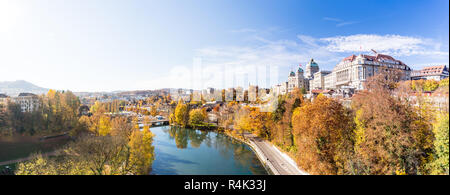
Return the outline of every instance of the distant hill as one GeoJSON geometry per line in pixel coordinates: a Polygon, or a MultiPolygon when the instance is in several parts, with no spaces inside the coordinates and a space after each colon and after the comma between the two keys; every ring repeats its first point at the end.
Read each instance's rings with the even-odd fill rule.
{"type": "Polygon", "coordinates": [[[33,84],[29,82],[22,80],[18,80],[16,81],[8,81],[0,82],[0,94],[6,94],[9,96],[16,96],[20,93],[25,92],[37,94],[37,95],[47,93],[49,89],[40,87],[33,84]]]}

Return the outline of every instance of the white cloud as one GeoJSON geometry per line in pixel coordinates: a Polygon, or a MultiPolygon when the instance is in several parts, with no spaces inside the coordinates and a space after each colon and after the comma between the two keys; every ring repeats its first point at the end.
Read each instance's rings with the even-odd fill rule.
{"type": "Polygon", "coordinates": [[[196,51],[197,58],[200,62],[174,68],[170,71],[170,75],[166,76],[162,80],[158,78],[150,82],[143,82],[147,86],[161,86],[203,89],[207,87],[226,88],[233,86],[240,86],[247,87],[248,83],[261,85],[265,87],[286,81],[286,76],[291,69],[295,69],[300,62],[303,66],[312,58],[317,62],[322,70],[331,70],[342,59],[352,54],[365,53],[371,54],[371,48],[380,53],[391,55],[415,68],[420,68],[413,63],[423,64],[429,62],[437,63],[448,61],[448,51],[441,50],[442,45],[431,39],[394,35],[382,35],[358,34],[356,35],[317,38],[305,35],[297,35],[297,39],[289,40],[271,40],[258,36],[254,36],[254,41],[251,45],[201,48],[196,51]]]}
{"type": "Polygon", "coordinates": [[[349,25],[358,23],[360,22],[354,21],[345,21],[341,19],[337,18],[329,17],[324,17],[323,20],[329,21],[337,23],[336,26],[336,27],[340,27],[349,25]]]}
{"type": "Polygon", "coordinates": [[[338,27],[340,27],[349,25],[359,23],[359,22],[354,21],[350,21],[348,22],[342,22],[335,25],[338,27]]]}
{"type": "Polygon", "coordinates": [[[319,40],[325,43],[327,50],[334,52],[350,52],[363,51],[367,52],[373,49],[380,53],[384,53],[396,56],[426,55],[435,55],[439,56],[441,55],[448,56],[448,52],[440,51],[440,44],[430,39],[406,36],[394,35],[386,35],[364,34],[356,34],[358,35],[342,36],[330,37],[326,38],[322,38],[319,40]]]}
{"type": "Polygon", "coordinates": [[[324,17],[323,20],[332,21],[336,22],[340,22],[343,20],[336,18],[328,17],[324,17]]]}

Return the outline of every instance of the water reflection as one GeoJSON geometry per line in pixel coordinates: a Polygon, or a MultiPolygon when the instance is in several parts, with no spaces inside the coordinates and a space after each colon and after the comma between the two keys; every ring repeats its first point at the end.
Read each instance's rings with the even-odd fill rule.
{"type": "Polygon", "coordinates": [[[167,127],[159,127],[151,128],[152,132],[156,135],[155,140],[155,160],[153,164],[153,170],[152,174],[260,174],[267,174],[267,173],[258,159],[248,146],[225,135],[220,133],[196,130],[177,127],[165,126],[167,127]]]}

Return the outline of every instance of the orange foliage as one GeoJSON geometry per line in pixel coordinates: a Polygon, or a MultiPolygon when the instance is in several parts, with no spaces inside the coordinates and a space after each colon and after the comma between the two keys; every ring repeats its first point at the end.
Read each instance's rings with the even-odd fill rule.
{"type": "Polygon", "coordinates": [[[318,96],[313,103],[307,103],[295,110],[292,117],[293,132],[298,150],[298,157],[297,161],[298,165],[307,171],[311,174],[337,174],[342,170],[352,144],[350,141],[352,140],[352,118],[340,103],[324,96],[318,96]]]}

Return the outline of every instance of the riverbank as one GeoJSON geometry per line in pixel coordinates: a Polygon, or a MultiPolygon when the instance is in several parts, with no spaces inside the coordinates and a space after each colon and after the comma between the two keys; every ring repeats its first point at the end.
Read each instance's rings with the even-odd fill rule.
{"type": "Polygon", "coordinates": [[[43,137],[37,136],[16,136],[6,137],[0,138],[0,162],[10,161],[25,158],[34,153],[40,152],[42,153],[51,152],[65,145],[71,140],[70,136],[65,133],[58,135],[52,135],[43,137]]]}
{"type": "Polygon", "coordinates": [[[288,155],[281,151],[275,146],[267,141],[260,138],[250,133],[238,134],[233,134],[231,130],[227,130],[223,133],[250,146],[255,153],[266,168],[271,174],[278,175],[309,175],[306,171],[300,170],[294,160],[288,155]]]}
{"type": "Polygon", "coordinates": [[[216,125],[215,128],[197,128],[200,130],[215,130],[222,133],[249,146],[253,151],[269,173],[276,175],[309,175],[308,173],[298,168],[298,167],[294,160],[287,154],[283,152],[271,143],[250,133],[238,134],[233,130],[226,130],[219,128],[216,125]]]}

